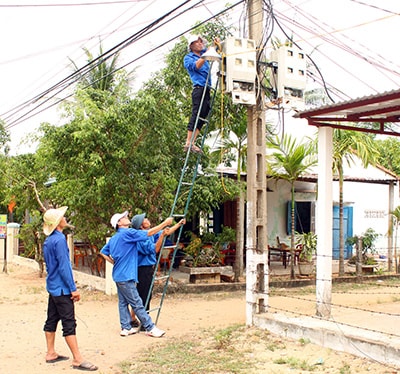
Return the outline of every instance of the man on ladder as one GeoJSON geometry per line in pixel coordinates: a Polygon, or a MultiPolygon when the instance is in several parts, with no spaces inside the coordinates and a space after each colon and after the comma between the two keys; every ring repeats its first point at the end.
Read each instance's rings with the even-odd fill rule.
{"type": "MultiPolygon", "coordinates": [[[[184,149],[186,151],[190,148],[191,151],[195,153],[203,153],[201,149],[194,144],[199,133],[204,124],[210,110],[210,92],[211,82],[210,65],[208,61],[201,57],[207,50],[205,47],[205,42],[201,36],[193,36],[189,38],[188,44],[189,52],[184,58],[184,66],[188,72],[193,85],[192,98],[192,110],[191,117],[188,124],[188,130],[187,137],[184,149]],[[196,120],[199,116],[198,122],[196,127],[196,120]]],[[[217,38],[215,42],[220,42],[217,38]]]]}

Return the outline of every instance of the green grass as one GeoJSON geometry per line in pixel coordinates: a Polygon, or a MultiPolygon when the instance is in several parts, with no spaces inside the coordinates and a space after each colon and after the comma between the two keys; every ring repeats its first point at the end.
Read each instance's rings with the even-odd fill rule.
{"type": "Polygon", "coordinates": [[[313,371],[317,368],[313,365],[309,364],[306,360],[302,360],[295,357],[287,357],[283,358],[280,358],[276,360],[274,360],[274,363],[279,364],[283,364],[288,366],[292,369],[299,369],[309,371],[313,371]]]}

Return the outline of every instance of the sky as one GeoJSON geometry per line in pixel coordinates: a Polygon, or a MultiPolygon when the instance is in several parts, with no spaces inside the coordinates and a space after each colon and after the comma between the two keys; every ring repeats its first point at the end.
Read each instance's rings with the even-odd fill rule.
{"type": "MultiPolygon", "coordinates": [[[[65,93],[45,95],[29,106],[25,105],[72,73],[71,60],[83,67],[87,61],[82,48],[88,48],[96,57],[101,39],[104,52],[111,49],[179,5],[186,4],[174,13],[176,17],[134,43],[123,49],[120,60],[128,70],[136,69],[136,89],[153,73],[163,67],[163,55],[168,52],[181,35],[188,36],[188,32],[196,21],[202,21],[223,10],[226,4],[224,0],[193,1],[173,0],[134,0],[130,1],[94,0],[0,0],[0,44],[2,52],[0,58],[0,118],[4,120],[12,138],[11,149],[14,154],[23,153],[31,150],[26,144],[20,145],[22,140],[37,129],[41,122],[49,122],[56,125],[63,123],[62,112],[55,106],[45,109],[67,95],[65,93]],[[25,115],[24,120],[20,120],[21,115],[25,115]],[[154,48],[164,45],[150,53],[154,48]]],[[[277,21],[273,25],[272,36],[284,41],[285,36],[281,28],[311,57],[329,87],[335,87],[335,102],[398,89],[400,81],[400,54],[396,40],[400,30],[400,0],[273,0],[271,4],[277,21]]],[[[246,37],[245,5],[241,4],[229,12],[231,23],[237,30],[237,36],[246,37]]],[[[320,82],[309,81],[309,87],[320,86],[320,82]]],[[[269,45],[264,53],[269,56],[269,45]]],[[[238,1],[229,1],[232,5],[238,1]]]]}

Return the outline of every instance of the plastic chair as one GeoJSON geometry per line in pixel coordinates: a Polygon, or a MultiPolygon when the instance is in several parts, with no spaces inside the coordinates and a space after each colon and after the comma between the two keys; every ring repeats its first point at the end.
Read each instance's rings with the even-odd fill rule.
{"type": "Polygon", "coordinates": [[[171,264],[170,254],[171,254],[174,248],[165,248],[165,247],[161,249],[160,254],[159,268],[158,271],[160,271],[161,267],[162,264],[165,273],[166,269],[169,269],[171,264]]]}
{"type": "Polygon", "coordinates": [[[75,267],[78,268],[79,266],[79,260],[82,259],[82,266],[86,265],[85,264],[86,251],[75,246],[74,249],[74,259],[75,267]]]}

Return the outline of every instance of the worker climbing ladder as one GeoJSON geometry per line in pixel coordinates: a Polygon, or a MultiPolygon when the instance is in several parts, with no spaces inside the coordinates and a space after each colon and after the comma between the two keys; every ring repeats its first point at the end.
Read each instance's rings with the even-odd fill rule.
{"type": "MultiPolygon", "coordinates": [[[[200,152],[193,153],[191,146],[187,148],[179,182],[176,191],[170,215],[178,220],[186,217],[188,210],[199,168],[201,159],[203,152],[202,152],[207,135],[209,126],[209,120],[211,116],[214,103],[220,79],[219,73],[215,87],[209,87],[212,93],[210,96],[210,108],[206,118],[201,118],[200,115],[201,110],[199,110],[196,119],[190,142],[192,146],[194,137],[199,121],[204,121],[203,134],[201,138],[200,152]],[[178,206],[184,205],[183,212],[177,212],[178,206]],[[196,157],[195,158],[194,164],[192,156],[196,157]],[[186,198],[186,200],[181,200],[186,198]]],[[[146,308],[149,302],[155,282],[159,282],[162,286],[163,290],[159,305],[148,312],[158,311],[154,322],[157,323],[166,294],[173,266],[177,252],[180,247],[180,242],[183,229],[182,225],[177,231],[175,243],[173,246],[165,246],[165,238],[164,238],[157,260],[149,293],[145,303],[146,308]],[[161,255],[165,250],[172,251],[172,258],[167,269],[162,276],[157,276],[160,263],[161,255]]],[[[206,88],[204,88],[200,104],[200,108],[202,107],[206,93],[206,88]]],[[[211,75],[213,61],[211,61],[210,68],[208,74],[211,75]]],[[[207,76],[207,82],[209,77],[207,76]]]]}

